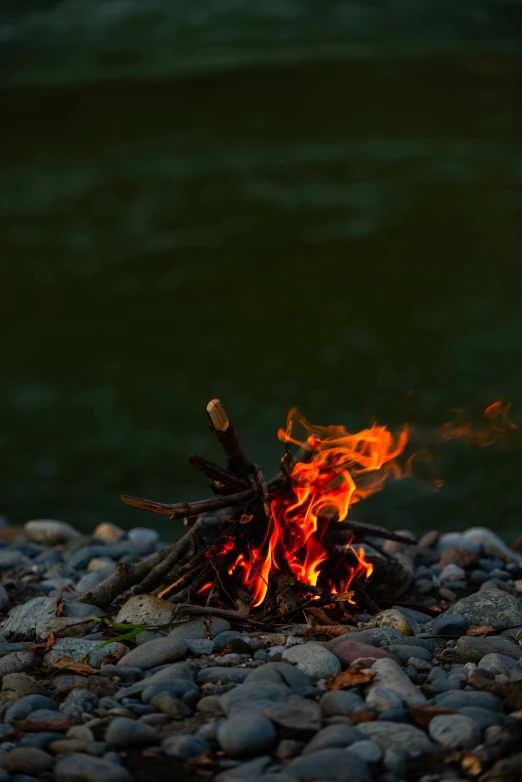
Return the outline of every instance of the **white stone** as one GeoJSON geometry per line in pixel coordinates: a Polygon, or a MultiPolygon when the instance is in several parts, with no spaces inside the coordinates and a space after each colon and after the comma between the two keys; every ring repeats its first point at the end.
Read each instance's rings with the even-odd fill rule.
{"type": "Polygon", "coordinates": [[[30,520],[24,526],[25,534],[32,542],[47,545],[56,545],[65,543],[80,536],[80,533],[67,523],[53,520],[30,520]]]}
{"type": "Polygon", "coordinates": [[[466,579],[466,573],[462,568],[455,564],[448,564],[442,571],[439,578],[442,583],[450,583],[454,581],[461,581],[466,579]]]}
{"type": "Polygon", "coordinates": [[[128,538],[132,541],[136,543],[141,543],[145,544],[156,543],[159,539],[159,533],[155,530],[147,528],[141,527],[131,529],[128,533],[128,538]]]}
{"type": "Polygon", "coordinates": [[[372,668],[376,675],[375,679],[370,688],[367,697],[367,702],[370,703],[372,698],[372,693],[374,690],[379,692],[383,689],[394,693],[400,697],[402,701],[409,705],[426,703],[426,699],[421,691],[409,678],[398,664],[392,659],[383,658],[375,661],[372,668]]]}
{"type": "Polygon", "coordinates": [[[120,610],[115,621],[119,623],[126,622],[132,624],[163,625],[172,622],[173,605],[155,596],[145,594],[131,597],[123,606],[120,610]]]}
{"type": "Polygon", "coordinates": [[[334,655],[318,642],[311,641],[304,644],[291,647],[286,649],[283,654],[283,659],[297,664],[297,668],[315,679],[324,677],[327,678],[337,675],[341,670],[341,665],[338,659],[334,655]]]}

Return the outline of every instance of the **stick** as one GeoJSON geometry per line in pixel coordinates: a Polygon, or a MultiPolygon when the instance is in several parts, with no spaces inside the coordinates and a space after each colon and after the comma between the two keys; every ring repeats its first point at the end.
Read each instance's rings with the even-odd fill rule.
{"type": "Polygon", "coordinates": [[[230,469],[234,473],[242,477],[247,478],[251,471],[251,465],[243,449],[233,426],[226,412],[224,407],[219,399],[212,399],[207,406],[207,413],[210,429],[213,431],[222,447],[230,469]]]}
{"type": "Polygon", "coordinates": [[[364,585],[360,579],[354,579],[350,585],[350,587],[355,593],[355,598],[358,603],[366,608],[374,615],[380,613],[381,609],[379,607],[373,600],[368,593],[364,585]]]}
{"type": "Polygon", "coordinates": [[[174,614],[177,618],[188,615],[193,616],[212,616],[226,619],[232,622],[243,622],[249,620],[249,607],[246,606],[241,609],[236,611],[203,606],[196,606],[185,604],[180,604],[175,607],[174,614]]]}
{"type": "Polygon", "coordinates": [[[252,490],[248,489],[241,492],[223,497],[218,497],[190,503],[165,504],[125,495],[121,495],[121,499],[126,504],[141,509],[164,515],[169,515],[171,520],[198,515],[202,513],[229,507],[237,507],[245,503],[254,496],[252,490]]]}
{"type": "Polygon", "coordinates": [[[192,454],[189,457],[189,464],[209,478],[213,481],[217,481],[225,487],[230,488],[237,492],[249,488],[249,482],[236,475],[230,471],[200,456],[192,454]]]}
{"type": "Polygon", "coordinates": [[[170,551],[176,544],[170,546],[149,556],[133,565],[121,562],[116,565],[115,572],[100,584],[79,598],[79,602],[95,605],[101,608],[107,607],[113,599],[143,580],[151,570],[168,556],[170,551]]]}
{"type": "Polygon", "coordinates": [[[328,520],[331,525],[326,535],[333,542],[346,542],[350,536],[350,532],[356,532],[362,535],[367,536],[379,537],[385,539],[409,545],[417,545],[414,541],[398,533],[392,532],[376,525],[359,522],[346,519],[341,522],[336,522],[336,514],[330,514],[328,520]]]}
{"type": "Polygon", "coordinates": [[[143,580],[135,587],[134,594],[141,594],[148,593],[158,585],[164,577],[178,561],[184,557],[188,550],[192,539],[192,530],[187,533],[169,549],[169,553],[154,567],[150,570],[143,580]]]}
{"type": "MultiPolygon", "coordinates": [[[[299,448],[293,456],[294,467],[297,462],[305,462],[309,461],[316,449],[314,445],[309,441],[307,441],[299,448]]],[[[269,492],[272,492],[279,488],[287,479],[288,468],[283,466],[283,470],[278,472],[268,483],[267,487],[269,492]]]]}

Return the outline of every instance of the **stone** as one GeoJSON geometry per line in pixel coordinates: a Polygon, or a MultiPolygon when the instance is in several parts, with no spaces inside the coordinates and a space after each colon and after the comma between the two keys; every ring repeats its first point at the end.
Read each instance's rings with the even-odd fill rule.
{"type": "Polygon", "coordinates": [[[332,748],[345,748],[349,746],[353,743],[363,739],[362,734],[353,725],[346,723],[339,723],[330,725],[317,732],[303,749],[302,755],[311,754],[323,749],[332,748]]]}
{"type": "Polygon", "coordinates": [[[184,640],[172,638],[168,637],[155,639],[135,648],[123,657],[118,663],[119,666],[126,666],[137,667],[143,670],[147,670],[162,665],[175,662],[182,659],[187,654],[188,648],[187,644],[184,640]]]}
{"type": "Polygon", "coordinates": [[[23,672],[31,670],[39,666],[41,662],[41,658],[33,652],[26,651],[28,652],[16,652],[8,654],[0,658],[0,677],[3,677],[9,674],[23,672]]]}
{"type": "Polygon", "coordinates": [[[433,697],[431,703],[459,710],[465,707],[477,707],[487,709],[494,712],[500,711],[502,703],[496,696],[488,692],[469,690],[451,690],[439,694],[433,697]]]}
{"type": "Polygon", "coordinates": [[[493,621],[500,619],[510,625],[522,624],[522,605],[517,598],[502,590],[496,589],[480,591],[461,599],[446,611],[444,615],[460,614],[465,616],[470,625],[491,625],[493,621]]]}
{"type": "Polygon", "coordinates": [[[277,733],[272,722],[261,714],[255,713],[241,712],[220,723],[217,732],[217,736],[219,744],[223,750],[233,757],[239,757],[271,751],[277,742],[277,733]]]}
{"type": "Polygon", "coordinates": [[[66,632],[67,637],[80,637],[84,638],[87,632],[86,628],[93,629],[95,623],[87,624],[83,618],[63,617],[58,617],[54,616],[46,616],[37,621],[34,631],[38,639],[43,641],[48,639],[51,633],[57,636],[66,632]]]}
{"type": "Polygon", "coordinates": [[[67,738],[54,741],[49,745],[49,749],[54,755],[69,754],[87,751],[88,746],[86,742],[76,739],[65,739],[67,738]]]}
{"type": "MultiPolygon", "coordinates": [[[[397,630],[389,628],[371,628],[359,631],[352,631],[349,639],[362,643],[377,647],[384,644],[399,643],[404,642],[405,636],[397,630]]],[[[340,644],[346,642],[346,636],[337,637],[327,642],[326,646],[331,652],[340,644]]]]}
{"type": "Polygon", "coordinates": [[[463,569],[470,568],[476,566],[479,560],[478,554],[464,547],[448,547],[442,552],[439,563],[440,567],[444,569],[448,565],[453,564],[458,566],[463,569]]]}
{"type": "Polygon", "coordinates": [[[442,583],[447,583],[451,584],[453,582],[465,580],[466,576],[465,572],[462,568],[455,564],[447,564],[444,568],[440,574],[439,578],[442,583]]]}
{"type": "Polygon", "coordinates": [[[325,693],[320,699],[319,704],[322,712],[325,717],[329,717],[341,715],[349,716],[352,712],[363,704],[363,700],[359,695],[352,691],[344,690],[334,691],[332,690],[325,693]]]}
{"type": "Polygon", "coordinates": [[[315,780],[323,782],[328,779],[337,782],[365,782],[370,778],[367,765],[361,757],[344,749],[331,748],[325,749],[299,757],[293,760],[286,766],[285,771],[292,777],[299,780],[315,780]]]}
{"type": "Polygon", "coordinates": [[[71,727],[66,734],[66,738],[68,738],[82,741],[87,744],[88,744],[96,740],[93,732],[90,728],[85,725],[79,725],[71,727]]]}
{"type": "Polygon", "coordinates": [[[77,583],[75,589],[78,594],[83,595],[95,588],[114,573],[116,567],[115,563],[112,563],[102,568],[84,575],[77,583]]]}
{"type": "Polygon", "coordinates": [[[522,658],[522,649],[518,644],[508,638],[500,637],[489,637],[483,638],[471,636],[462,636],[456,643],[456,652],[462,660],[474,662],[479,662],[486,654],[495,653],[511,658],[515,661],[522,658]]]}
{"type": "Polygon", "coordinates": [[[105,612],[97,606],[86,603],[81,603],[75,600],[73,601],[64,602],[65,613],[65,617],[81,618],[84,619],[90,617],[95,617],[97,618],[105,616],[105,612]]]}
{"type": "Polygon", "coordinates": [[[197,677],[197,681],[203,683],[209,682],[214,683],[228,684],[229,683],[243,683],[250,673],[250,669],[246,668],[242,668],[219,666],[212,666],[201,670],[197,677]]]}
{"type": "Polygon", "coordinates": [[[156,530],[148,528],[142,527],[137,527],[131,529],[127,534],[128,539],[136,543],[149,543],[155,544],[159,539],[159,534],[156,530]]]}
{"type": "Polygon", "coordinates": [[[295,693],[300,695],[304,695],[308,693],[312,687],[312,679],[311,677],[288,662],[272,662],[269,664],[263,665],[250,671],[246,679],[247,682],[272,682],[276,684],[282,684],[288,687],[295,693]]]}
{"type": "Polygon", "coordinates": [[[27,695],[42,694],[42,689],[39,683],[34,678],[27,674],[23,673],[12,673],[4,676],[2,682],[2,701],[15,701],[27,695]]]}
{"type": "Polygon", "coordinates": [[[95,557],[89,561],[88,566],[88,571],[92,572],[96,572],[102,570],[107,567],[115,565],[114,564],[111,559],[99,557],[95,557]]]}
{"type": "Polygon", "coordinates": [[[20,742],[20,747],[35,748],[41,750],[46,751],[53,742],[61,739],[63,734],[56,732],[45,732],[31,733],[27,733],[20,742]]]}
{"type": "Polygon", "coordinates": [[[216,695],[211,695],[207,696],[203,696],[198,702],[196,706],[196,710],[203,713],[215,714],[222,713],[222,708],[221,704],[220,697],[216,695]]]}
{"type": "Polygon", "coordinates": [[[225,770],[215,778],[215,782],[251,782],[258,777],[269,764],[272,759],[268,756],[263,756],[253,760],[225,770]]]}
{"type": "Polygon", "coordinates": [[[80,533],[67,523],[53,520],[33,520],[25,523],[24,528],[25,534],[30,541],[35,543],[52,546],[66,543],[76,538],[80,537],[80,533]]]}
{"type": "Polygon", "coordinates": [[[152,698],[161,693],[169,693],[175,695],[180,698],[190,691],[199,694],[199,687],[192,681],[180,679],[172,679],[165,681],[160,681],[146,686],[141,695],[142,703],[149,704],[152,698]]]}
{"type": "Polygon", "coordinates": [[[372,741],[368,740],[359,740],[350,745],[350,752],[356,754],[360,757],[367,763],[371,765],[379,763],[383,757],[382,751],[378,745],[372,741]]]}
{"type": "MultiPolygon", "coordinates": [[[[128,687],[123,688],[114,696],[118,700],[127,697],[131,697],[135,695],[140,694],[149,686],[158,682],[163,682],[175,679],[184,679],[193,682],[193,672],[189,665],[185,662],[173,663],[162,668],[142,681],[137,682],[128,687]]],[[[123,666],[121,670],[126,670],[123,666]]]]}
{"type": "Polygon", "coordinates": [[[397,692],[383,687],[375,686],[370,689],[366,698],[366,702],[371,708],[381,712],[386,712],[398,710],[402,710],[403,706],[403,700],[397,692]]]}
{"type": "Polygon", "coordinates": [[[87,689],[78,688],[70,691],[65,700],[60,706],[60,710],[65,714],[74,718],[80,718],[84,712],[89,713],[98,706],[99,701],[98,697],[87,689]]]}
{"type": "Polygon", "coordinates": [[[195,656],[209,655],[213,653],[214,649],[214,644],[212,640],[204,639],[187,639],[188,653],[195,656]]]}
{"type": "Polygon", "coordinates": [[[476,723],[481,734],[491,725],[503,725],[505,720],[505,715],[490,711],[480,707],[468,706],[462,708],[459,710],[460,714],[470,717],[476,723]]]}
{"type": "Polygon", "coordinates": [[[234,639],[240,639],[246,641],[248,637],[244,634],[237,631],[227,630],[219,633],[213,638],[214,644],[216,649],[221,649],[231,641],[234,639]]]}
{"type": "Polygon", "coordinates": [[[469,624],[467,618],[462,614],[456,613],[450,614],[447,612],[440,615],[424,626],[424,634],[435,636],[454,636],[466,633],[469,624]]]}
{"type": "Polygon", "coordinates": [[[105,735],[105,742],[111,747],[118,749],[123,749],[129,747],[145,747],[153,745],[159,742],[159,737],[157,732],[154,728],[134,720],[123,717],[117,717],[110,722],[105,735]]]}
{"type": "Polygon", "coordinates": [[[478,555],[482,554],[482,543],[472,538],[461,533],[446,533],[440,537],[437,545],[437,549],[440,553],[444,552],[446,548],[464,548],[478,555]]]}
{"type": "Polygon", "coordinates": [[[414,634],[416,624],[412,619],[408,620],[404,614],[397,609],[391,608],[376,614],[368,624],[370,627],[379,628],[387,628],[398,631],[400,634],[408,636],[414,634]]]}
{"type": "Polygon", "coordinates": [[[127,651],[127,647],[117,642],[113,642],[100,649],[95,648],[99,645],[99,641],[90,641],[73,638],[62,638],[57,640],[53,646],[46,653],[44,657],[44,663],[50,667],[59,659],[66,656],[73,662],[82,662],[85,657],[91,666],[97,668],[101,666],[103,658],[108,655],[113,655],[120,652],[121,649],[127,651]]]}
{"type": "Polygon", "coordinates": [[[282,657],[292,663],[297,663],[297,668],[308,675],[313,678],[328,678],[337,675],[341,670],[341,665],[336,656],[318,642],[311,641],[304,644],[287,648],[282,657]]]}
{"type": "Polygon", "coordinates": [[[174,735],[166,738],[162,744],[162,748],[167,756],[181,759],[192,758],[197,758],[206,754],[210,749],[209,743],[203,738],[199,736],[185,735],[174,735]]]}
{"type": "Polygon", "coordinates": [[[414,657],[417,659],[423,660],[430,663],[433,657],[433,653],[422,647],[420,647],[402,644],[392,644],[387,647],[391,657],[403,664],[406,664],[409,658],[414,657]]]}
{"type": "Polygon", "coordinates": [[[478,727],[474,720],[469,717],[458,714],[442,714],[434,717],[429,723],[428,730],[430,737],[435,741],[447,749],[465,749],[474,747],[480,742],[480,732],[478,727]]]}
{"type": "Polygon", "coordinates": [[[512,657],[499,653],[488,653],[480,659],[479,664],[480,668],[487,670],[496,675],[500,675],[511,676],[512,672],[516,669],[516,661],[512,657]]]}
{"type": "Polygon", "coordinates": [[[359,642],[348,637],[344,642],[338,644],[332,651],[335,656],[339,659],[343,668],[349,667],[355,660],[364,659],[368,668],[371,666],[375,660],[384,658],[393,659],[398,662],[397,657],[384,650],[371,645],[359,642]]]}
{"type": "Polygon", "coordinates": [[[11,724],[18,720],[24,720],[33,712],[39,709],[55,709],[57,704],[53,699],[39,694],[31,694],[23,697],[14,703],[9,705],[4,715],[4,721],[11,724]]]}
{"type": "Polygon", "coordinates": [[[111,523],[100,523],[95,529],[93,533],[94,538],[107,543],[113,543],[125,537],[126,533],[121,527],[111,523]]]}
{"type": "Polygon", "coordinates": [[[43,750],[28,747],[14,749],[6,755],[3,762],[3,766],[6,771],[11,774],[16,773],[26,774],[32,776],[36,776],[51,769],[54,764],[53,758],[43,750]]]}
{"type": "Polygon", "coordinates": [[[521,556],[511,549],[492,531],[486,528],[480,527],[474,527],[465,531],[464,538],[480,545],[484,556],[490,558],[496,558],[502,561],[521,563],[521,556]]]}
{"type": "Polygon", "coordinates": [[[54,616],[54,608],[55,602],[52,598],[40,597],[32,599],[25,603],[16,607],[10,615],[2,629],[2,633],[4,637],[9,638],[14,635],[24,636],[34,634],[35,627],[39,621],[45,617],[49,617],[54,616]]]}
{"type": "Polygon", "coordinates": [[[58,782],[134,782],[130,773],[120,765],[101,758],[91,756],[77,753],[74,753],[59,759],[54,769],[54,773],[58,782]]]}
{"type": "Polygon", "coordinates": [[[150,704],[160,710],[162,713],[167,715],[173,719],[181,719],[191,715],[191,708],[185,704],[183,700],[171,693],[167,692],[162,692],[153,696],[150,700],[150,704]]]}
{"type": "Polygon", "coordinates": [[[266,708],[291,694],[290,688],[284,685],[267,682],[248,682],[237,686],[220,697],[221,707],[225,714],[230,716],[238,712],[253,711],[251,710],[261,711],[266,708]]]}
{"type": "Polygon", "coordinates": [[[317,703],[297,695],[292,695],[281,700],[264,710],[264,716],[268,717],[276,726],[283,737],[288,738],[307,739],[321,729],[321,709],[317,703]]]}
{"type": "Polygon", "coordinates": [[[127,600],[119,612],[115,621],[121,623],[155,625],[162,625],[167,624],[171,621],[173,605],[152,595],[143,594],[134,596],[127,600]]]}
{"type": "Polygon", "coordinates": [[[366,699],[368,703],[371,703],[372,697],[372,692],[377,689],[383,689],[394,692],[401,700],[401,702],[409,705],[426,703],[426,698],[422,693],[402,670],[400,666],[392,660],[388,659],[380,659],[373,664],[372,669],[376,675],[374,682],[370,686],[366,699]]]}
{"type": "Polygon", "coordinates": [[[402,723],[388,722],[383,720],[370,722],[361,723],[356,727],[364,736],[377,743],[383,750],[392,749],[404,750],[410,755],[414,755],[420,752],[429,751],[432,745],[425,733],[415,726],[402,723]]]}

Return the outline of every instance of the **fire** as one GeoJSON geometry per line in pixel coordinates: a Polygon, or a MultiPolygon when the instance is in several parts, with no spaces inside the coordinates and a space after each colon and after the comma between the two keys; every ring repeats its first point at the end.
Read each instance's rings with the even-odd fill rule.
{"type": "Polygon", "coordinates": [[[374,425],[355,434],[348,433],[344,427],[336,426],[324,427],[313,426],[293,408],[289,414],[286,430],[279,430],[279,439],[287,443],[302,445],[306,441],[314,447],[314,456],[310,461],[297,463],[292,470],[292,487],[278,490],[271,496],[269,506],[270,514],[264,539],[260,547],[249,546],[247,555],[241,554],[229,569],[229,574],[240,581],[253,597],[253,606],[261,605],[266,595],[270,576],[276,570],[288,570],[297,580],[316,587],[320,577],[331,593],[346,592],[354,578],[371,575],[372,565],[366,562],[362,549],[357,551],[349,542],[345,547],[342,573],[328,574],[328,568],[323,567],[329,555],[323,543],[323,538],[330,524],[344,520],[353,504],[382,489],[389,474],[400,475],[401,470],[396,460],[406,446],[408,439],[407,428],[402,429],[396,437],[384,426],[374,425]],[[307,437],[300,439],[291,436],[297,425],[302,427],[307,437]],[[356,565],[350,564],[355,556],[356,565]]]}

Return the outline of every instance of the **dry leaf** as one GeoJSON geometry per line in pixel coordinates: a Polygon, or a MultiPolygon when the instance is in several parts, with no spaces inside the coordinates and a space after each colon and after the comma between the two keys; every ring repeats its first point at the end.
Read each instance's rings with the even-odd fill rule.
{"type": "Polygon", "coordinates": [[[342,636],[350,632],[346,626],[340,625],[333,625],[330,624],[326,625],[316,625],[307,629],[304,634],[304,639],[306,640],[316,635],[327,635],[333,638],[342,636]]]}
{"type": "Polygon", "coordinates": [[[60,658],[52,664],[52,667],[59,670],[67,670],[86,676],[93,674],[98,674],[99,670],[84,662],[72,662],[69,657],[65,656],[60,658]]]}
{"type": "Polygon", "coordinates": [[[56,599],[54,609],[54,615],[57,617],[65,617],[65,604],[61,593],[56,599]]]}
{"type": "Polygon", "coordinates": [[[338,602],[351,601],[355,593],[353,590],[352,591],[348,591],[343,593],[337,594],[332,597],[332,602],[338,602]]]}
{"type": "Polygon", "coordinates": [[[115,664],[122,658],[127,651],[127,648],[122,644],[119,648],[115,653],[107,655],[102,658],[102,664],[111,664],[109,665],[115,664]]]}
{"type": "Polygon", "coordinates": [[[471,625],[466,631],[466,635],[471,636],[481,636],[486,635],[492,632],[496,632],[495,627],[488,625],[481,626],[471,625]]]}
{"type": "Polygon", "coordinates": [[[55,636],[54,632],[51,632],[45,646],[45,651],[48,651],[54,645],[55,641],[55,636]]]}
{"type": "Polygon", "coordinates": [[[307,622],[311,627],[318,624],[327,625],[331,625],[332,621],[327,615],[322,608],[309,607],[304,611],[307,622]]]}
{"type": "Polygon", "coordinates": [[[374,671],[368,670],[356,671],[346,670],[337,675],[330,683],[329,688],[332,690],[339,690],[363,684],[367,684],[374,679],[375,675],[374,671]]]}

